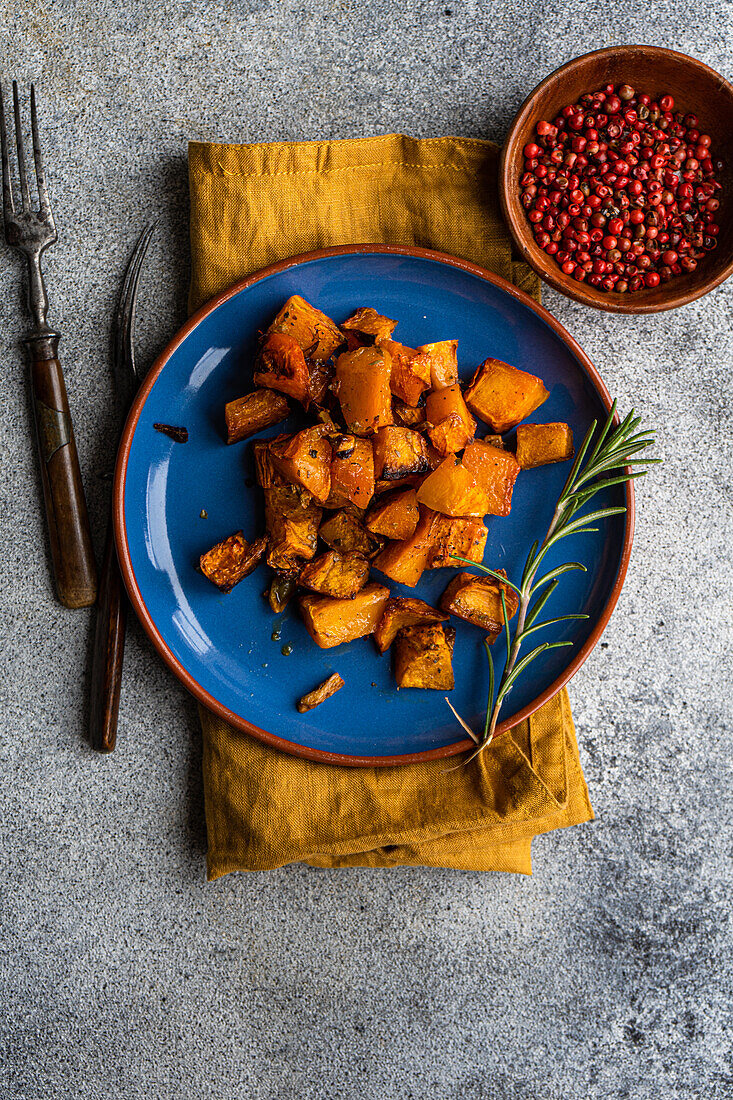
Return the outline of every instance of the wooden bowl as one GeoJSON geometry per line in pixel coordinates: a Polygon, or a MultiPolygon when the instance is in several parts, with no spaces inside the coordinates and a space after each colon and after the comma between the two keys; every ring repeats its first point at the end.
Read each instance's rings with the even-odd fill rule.
{"type": "Polygon", "coordinates": [[[499,187],[503,212],[520,253],[544,281],[565,295],[585,305],[620,313],[651,313],[681,306],[702,296],[725,280],[733,271],[733,160],[730,147],[733,134],[733,86],[708,66],[688,56],[664,48],[632,45],[603,49],[572,60],[548,76],[527,98],[512,123],[502,152],[499,187]],[[541,119],[553,119],[565,105],[579,101],[579,97],[609,84],[627,83],[655,99],[667,92],[674,97],[676,110],[697,115],[701,132],[711,135],[713,157],[724,162],[723,170],[715,174],[722,186],[717,220],[720,226],[717,248],[706,254],[694,272],[679,274],[660,286],[627,293],[605,292],[566,276],[554,259],[538,246],[521,202],[519,181],[524,169],[523,146],[534,139],[536,123],[541,119]]]}

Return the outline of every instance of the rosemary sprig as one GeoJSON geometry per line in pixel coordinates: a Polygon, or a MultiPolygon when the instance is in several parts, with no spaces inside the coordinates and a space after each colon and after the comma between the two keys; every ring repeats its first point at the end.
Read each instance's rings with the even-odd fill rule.
{"type": "Polygon", "coordinates": [[[655,441],[652,431],[638,430],[641,420],[632,410],[620,424],[613,426],[616,409],[615,400],[608,417],[597,439],[592,443],[599,422],[594,421],[587,432],[559,497],[548,531],[541,543],[535,542],[530,549],[519,584],[514,583],[492,569],[456,555],[455,560],[494,578],[515,591],[519,599],[517,623],[512,637],[507,611],[505,591],[500,589],[507,648],[507,657],[494,699],[496,673],[488,639],[483,639],[489,666],[489,691],[484,727],[481,736],[475,734],[449,703],[461,726],[469,733],[478,746],[465,763],[471,760],[491,744],[495,734],[502,705],[518,678],[537,656],[550,649],[573,645],[571,641],[543,642],[520,658],[520,650],[527,637],[544,628],[561,622],[589,618],[584,614],[569,614],[538,622],[538,616],[555,590],[563,573],[575,570],[588,571],[581,562],[564,563],[539,576],[540,567],[550,549],[567,536],[598,531],[592,524],[600,520],[627,511],[624,506],[608,507],[578,515],[579,510],[597,493],[609,487],[644,475],[646,469],[629,472],[628,467],[648,465],[662,460],[637,457],[655,441]]]}

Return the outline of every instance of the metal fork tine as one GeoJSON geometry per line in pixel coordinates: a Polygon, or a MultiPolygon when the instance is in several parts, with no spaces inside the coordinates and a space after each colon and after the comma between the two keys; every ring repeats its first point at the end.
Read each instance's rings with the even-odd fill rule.
{"type": "Polygon", "coordinates": [[[45,217],[51,217],[50,202],[47,189],[45,173],[42,158],[38,128],[35,91],[34,85],[31,84],[30,93],[32,140],[37,184],[40,206],[40,214],[45,217]]]}
{"type": "Polygon", "coordinates": [[[5,109],[1,82],[0,85],[0,149],[2,160],[3,205],[5,216],[14,213],[13,193],[10,174],[5,115],[5,109]]]}
{"type": "Polygon", "coordinates": [[[13,91],[16,137],[17,154],[23,206],[24,213],[30,211],[30,197],[26,169],[24,145],[20,112],[17,82],[13,80],[13,91]]]}
{"type": "Polygon", "coordinates": [[[141,232],[126,270],[121,294],[115,317],[115,361],[121,367],[126,366],[137,374],[134,356],[133,343],[134,314],[141,270],[154,228],[154,222],[150,222],[141,232]]]}

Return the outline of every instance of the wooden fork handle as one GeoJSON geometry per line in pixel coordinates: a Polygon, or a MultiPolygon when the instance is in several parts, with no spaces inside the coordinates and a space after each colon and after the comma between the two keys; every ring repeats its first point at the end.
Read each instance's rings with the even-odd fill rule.
{"type": "Polygon", "coordinates": [[[76,608],[92,605],[96,599],[97,579],[86,504],[64,379],[59,361],[55,356],[58,337],[54,336],[27,340],[31,358],[31,383],[45,505],[57,593],[60,601],[65,607],[76,608]]]}
{"type": "Polygon", "coordinates": [[[113,525],[110,518],[99,582],[99,596],[92,663],[90,721],[90,736],[92,747],[101,752],[111,752],[115,748],[125,641],[127,601],[115,551],[113,525]]]}

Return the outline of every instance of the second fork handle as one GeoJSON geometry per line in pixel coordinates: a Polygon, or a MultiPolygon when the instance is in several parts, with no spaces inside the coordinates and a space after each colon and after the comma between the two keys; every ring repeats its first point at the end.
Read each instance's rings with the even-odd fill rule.
{"type": "Polygon", "coordinates": [[[63,606],[76,609],[95,603],[97,591],[97,577],[86,503],[63,374],[56,355],[58,335],[53,333],[30,338],[26,341],[31,359],[31,385],[40,459],[41,473],[51,552],[58,597],[63,606]]]}

